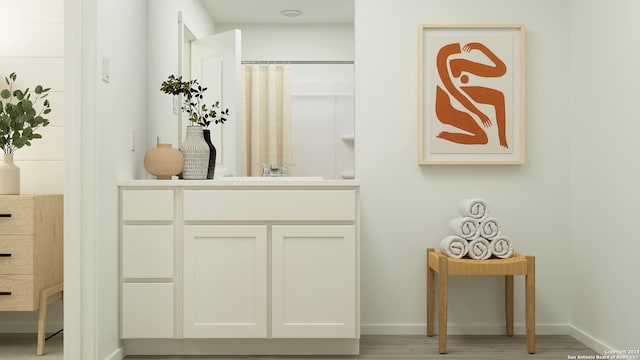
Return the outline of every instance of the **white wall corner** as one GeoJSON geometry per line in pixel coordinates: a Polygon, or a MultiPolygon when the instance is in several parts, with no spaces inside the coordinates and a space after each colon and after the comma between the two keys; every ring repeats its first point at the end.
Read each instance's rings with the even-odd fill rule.
{"type": "Polygon", "coordinates": [[[612,350],[613,348],[609,346],[599,339],[598,339],[573,325],[569,325],[569,335],[592,349],[600,354],[604,354],[606,350],[612,350]]]}

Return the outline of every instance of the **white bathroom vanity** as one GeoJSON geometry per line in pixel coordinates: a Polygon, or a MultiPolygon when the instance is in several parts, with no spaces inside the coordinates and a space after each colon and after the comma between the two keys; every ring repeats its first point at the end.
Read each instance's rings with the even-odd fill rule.
{"type": "Polygon", "coordinates": [[[359,302],[359,182],[354,180],[324,180],[315,178],[223,178],[214,180],[140,180],[122,181],[119,185],[120,219],[120,336],[123,340],[128,355],[247,355],[359,354],[359,302]]]}

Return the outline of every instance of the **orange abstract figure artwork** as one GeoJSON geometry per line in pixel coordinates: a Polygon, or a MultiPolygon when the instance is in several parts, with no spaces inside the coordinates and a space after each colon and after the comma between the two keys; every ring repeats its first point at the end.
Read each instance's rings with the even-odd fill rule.
{"type": "Polygon", "coordinates": [[[435,104],[436,115],[439,121],[465,132],[458,132],[442,131],[436,137],[460,144],[487,144],[488,140],[486,132],[479,124],[486,128],[493,126],[490,115],[480,110],[476,104],[484,104],[491,105],[494,110],[494,117],[497,128],[500,145],[505,148],[509,147],[506,137],[505,97],[502,91],[488,87],[467,85],[457,86],[453,83],[452,78],[459,79],[460,83],[465,84],[469,83],[469,75],[492,78],[504,76],[507,70],[505,63],[499,58],[486,46],[479,42],[471,42],[461,47],[460,43],[453,43],[445,45],[439,50],[436,61],[437,71],[443,86],[437,86],[435,104]],[[481,63],[461,58],[449,59],[454,55],[473,51],[478,51],[488,58],[490,64],[481,63]],[[464,112],[451,105],[451,97],[455,98],[464,108],[464,112]]]}
{"type": "Polygon", "coordinates": [[[419,129],[419,164],[522,164],[524,159],[524,25],[431,25],[419,25],[419,129]]]}

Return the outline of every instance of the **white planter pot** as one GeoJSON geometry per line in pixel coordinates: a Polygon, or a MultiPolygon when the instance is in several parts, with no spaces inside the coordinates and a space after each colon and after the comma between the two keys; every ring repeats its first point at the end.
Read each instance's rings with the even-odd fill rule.
{"type": "Polygon", "coordinates": [[[8,154],[4,153],[4,160],[0,164],[0,195],[18,195],[20,192],[20,171],[19,167],[14,164],[13,159],[13,153],[8,154]]]}
{"type": "Polygon", "coordinates": [[[185,140],[179,150],[184,154],[184,168],[182,174],[182,178],[186,180],[198,180],[207,179],[208,166],[209,162],[209,147],[204,139],[203,132],[203,128],[200,126],[187,126],[187,130],[185,140]]]}

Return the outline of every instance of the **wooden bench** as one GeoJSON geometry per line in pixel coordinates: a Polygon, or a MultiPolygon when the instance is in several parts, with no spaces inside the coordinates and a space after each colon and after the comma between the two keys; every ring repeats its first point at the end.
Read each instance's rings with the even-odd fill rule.
{"type": "Polygon", "coordinates": [[[435,273],[438,273],[439,299],[439,310],[438,314],[439,320],[439,353],[446,353],[447,311],[448,287],[448,277],[452,275],[501,275],[505,277],[505,302],[506,332],[507,336],[513,336],[514,279],[514,275],[525,275],[525,314],[527,347],[528,353],[535,353],[535,256],[526,256],[516,253],[511,258],[503,259],[475,260],[471,259],[455,259],[429,248],[427,254],[427,336],[433,336],[434,309],[435,295],[434,287],[435,279],[435,273]]]}

